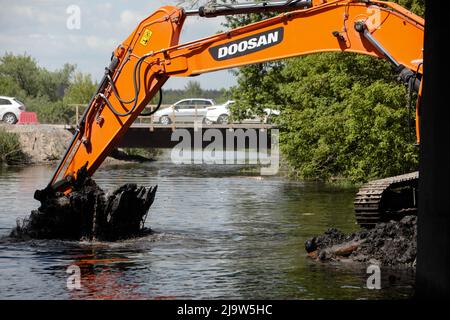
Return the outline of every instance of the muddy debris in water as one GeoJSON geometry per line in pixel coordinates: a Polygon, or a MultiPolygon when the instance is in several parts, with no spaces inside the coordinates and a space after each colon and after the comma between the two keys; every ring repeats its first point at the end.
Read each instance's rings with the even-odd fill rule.
{"type": "Polygon", "coordinates": [[[93,179],[79,172],[77,181],[68,195],[53,192],[48,190],[36,192],[35,196],[42,204],[37,210],[33,210],[28,218],[18,220],[17,225],[11,232],[10,237],[21,239],[54,239],[77,240],[91,240],[112,241],[141,236],[150,233],[150,229],[145,228],[144,224],[150,207],[154,201],[157,187],[139,187],[135,184],[125,184],[111,193],[106,193],[97,185],[93,179]]]}
{"type": "Polygon", "coordinates": [[[310,257],[319,261],[345,261],[375,264],[394,267],[411,267],[415,269],[417,249],[417,216],[407,216],[399,221],[392,221],[385,223],[380,223],[371,229],[363,229],[357,232],[347,235],[334,228],[327,230],[324,234],[310,239],[305,242],[305,249],[310,257]]]}

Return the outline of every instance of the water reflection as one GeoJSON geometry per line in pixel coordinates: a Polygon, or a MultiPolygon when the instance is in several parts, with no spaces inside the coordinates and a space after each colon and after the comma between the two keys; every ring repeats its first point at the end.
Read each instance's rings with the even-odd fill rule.
{"type": "MultiPolygon", "coordinates": [[[[0,240],[0,298],[63,299],[145,299],[206,298],[317,299],[321,298],[348,299],[407,298],[413,293],[414,274],[382,269],[382,290],[369,290],[365,288],[366,279],[365,266],[355,267],[312,262],[306,258],[302,245],[306,239],[331,227],[336,227],[348,232],[358,229],[354,222],[352,206],[354,190],[331,187],[321,184],[292,181],[278,177],[261,177],[243,167],[229,166],[178,166],[162,160],[151,164],[104,167],[95,174],[96,181],[105,189],[111,189],[127,182],[149,185],[159,184],[158,194],[146,224],[156,231],[153,235],[144,238],[113,243],[99,243],[48,241],[31,241],[15,243],[8,239],[0,240]],[[67,291],[67,267],[74,264],[82,269],[82,289],[78,291],[67,291]]],[[[39,204],[31,197],[35,189],[45,186],[53,168],[39,167],[0,169],[0,235],[6,235],[18,217],[24,217],[39,204]]]]}

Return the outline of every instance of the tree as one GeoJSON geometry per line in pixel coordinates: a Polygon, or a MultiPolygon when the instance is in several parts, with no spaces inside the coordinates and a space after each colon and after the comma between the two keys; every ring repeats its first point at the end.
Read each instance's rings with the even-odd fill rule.
{"type": "Polygon", "coordinates": [[[62,69],[54,71],[48,71],[47,69],[39,67],[35,59],[26,54],[20,55],[14,55],[11,53],[6,53],[0,60],[0,90],[7,92],[9,95],[18,96],[22,98],[29,97],[38,97],[42,96],[47,97],[51,101],[56,101],[64,96],[64,90],[70,85],[70,79],[75,69],[75,65],[65,64],[62,69]]]}
{"type": "Polygon", "coordinates": [[[76,68],[74,65],[66,64],[60,69],[54,71],[50,71],[38,65],[35,59],[26,54],[20,55],[15,55],[7,52],[4,56],[0,57],[0,94],[5,95],[18,97],[24,102],[28,110],[37,112],[41,122],[52,123],[70,123],[75,113],[63,100],[66,90],[71,92],[68,97],[69,101],[76,93],[82,95],[86,91],[85,96],[92,87],[90,76],[83,76],[78,74],[73,77],[76,68]]]}
{"type": "Polygon", "coordinates": [[[185,95],[188,97],[200,97],[203,95],[203,91],[199,82],[190,80],[185,86],[184,91],[185,89],[185,95]]]}
{"type": "Polygon", "coordinates": [[[365,181],[372,178],[389,176],[416,170],[418,158],[417,151],[413,144],[414,140],[408,127],[408,111],[406,107],[406,88],[396,81],[390,66],[385,61],[352,54],[333,54],[327,53],[289,60],[280,74],[278,89],[282,112],[280,122],[284,124],[281,136],[281,148],[295,174],[303,178],[326,179],[334,177],[343,177],[355,182],[365,181]]]}
{"type": "Polygon", "coordinates": [[[10,95],[15,95],[22,90],[28,96],[37,96],[39,93],[39,89],[41,86],[39,83],[40,69],[37,64],[37,63],[32,57],[25,54],[16,56],[10,53],[8,53],[0,58],[0,77],[2,85],[2,91],[6,88],[10,95]]]}
{"type": "MultiPolygon", "coordinates": [[[[258,114],[265,108],[281,109],[282,113],[278,120],[282,130],[280,140],[282,152],[292,173],[302,178],[327,179],[334,177],[343,177],[356,182],[398,174],[417,169],[418,153],[413,144],[412,135],[408,128],[409,112],[406,107],[406,88],[396,80],[396,74],[384,60],[352,54],[334,53],[315,54],[274,63],[267,63],[240,68],[237,72],[238,84],[232,89],[233,97],[237,102],[232,109],[233,117],[241,119],[249,109],[258,114]]],[[[260,14],[229,16],[224,26],[234,28],[271,16],[260,14]]],[[[424,12],[423,0],[398,0],[400,4],[420,14],[424,12]]]]}
{"type": "Polygon", "coordinates": [[[65,92],[64,98],[64,102],[68,104],[87,104],[90,100],[94,94],[97,88],[97,83],[94,83],[91,78],[91,75],[78,72],[74,77],[70,85],[65,92]]]}
{"type": "Polygon", "coordinates": [[[39,95],[47,96],[52,101],[56,101],[63,98],[64,94],[66,90],[71,84],[71,80],[72,76],[75,71],[76,67],[72,65],[65,63],[62,69],[54,71],[49,71],[45,69],[41,69],[40,73],[39,82],[39,95]]]}

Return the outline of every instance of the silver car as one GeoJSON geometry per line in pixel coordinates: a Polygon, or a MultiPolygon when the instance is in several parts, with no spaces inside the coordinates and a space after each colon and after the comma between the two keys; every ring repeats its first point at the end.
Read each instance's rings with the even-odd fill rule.
{"type": "Polygon", "coordinates": [[[214,100],[210,99],[194,98],[189,99],[184,99],[177,102],[171,106],[167,108],[163,109],[157,111],[154,115],[153,122],[165,125],[171,124],[173,122],[186,122],[191,123],[197,121],[202,122],[204,117],[206,116],[208,106],[209,107],[215,105],[214,100]]]}
{"type": "Polygon", "coordinates": [[[25,105],[17,99],[13,97],[0,96],[0,119],[4,122],[9,124],[13,124],[17,123],[18,120],[21,112],[25,111],[25,105]]]}

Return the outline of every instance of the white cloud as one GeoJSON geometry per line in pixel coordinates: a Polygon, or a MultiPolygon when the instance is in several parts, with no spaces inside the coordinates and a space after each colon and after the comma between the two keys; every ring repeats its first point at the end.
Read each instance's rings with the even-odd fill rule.
{"type": "Polygon", "coordinates": [[[92,36],[83,37],[84,40],[87,46],[92,49],[96,49],[107,50],[112,51],[119,43],[119,41],[113,38],[104,38],[96,36],[90,35],[92,36]]]}
{"type": "Polygon", "coordinates": [[[130,10],[125,10],[121,12],[120,17],[120,27],[128,29],[134,29],[138,24],[138,23],[144,19],[144,17],[140,14],[134,11],[130,10]]]}
{"type": "Polygon", "coordinates": [[[13,15],[18,18],[34,18],[33,13],[33,7],[30,5],[14,5],[9,8],[10,11],[9,14],[13,15]]]}
{"type": "MultiPolygon", "coordinates": [[[[177,0],[155,0],[146,2],[125,0],[111,0],[104,2],[98,2],[83,0],[20,0],[7,2],[2,0],[0,14],[0,55],[9,52],[20,54],[26,53],[34,57],[43,66],[50,69],[59,69],[66,62],[78,65],[80,71],[92,74],[95,79],[100,79],[109,60],[111,51],[129,35],[139,22],[156,10],[159,6],[175,4],[177,0]],[[78,5],[81,9],[81,30],[67,30],[66,25],[67,14],[66,10],[69,5],[78,5]]],[[[186,21],[181,38],[181,42],[186,42],[212,35],[222,28],[220,24],[221,19],[206,19],[189,17],[186,21]]],[[[200,76],[195,79],[200,82],[204,88],[217,88],[234,84],[234,79],[227,71],[200,76]]],[[[189,79],[183,78],[174,78],[168,82],[167,87],[182,88],[189,79]]]]}

